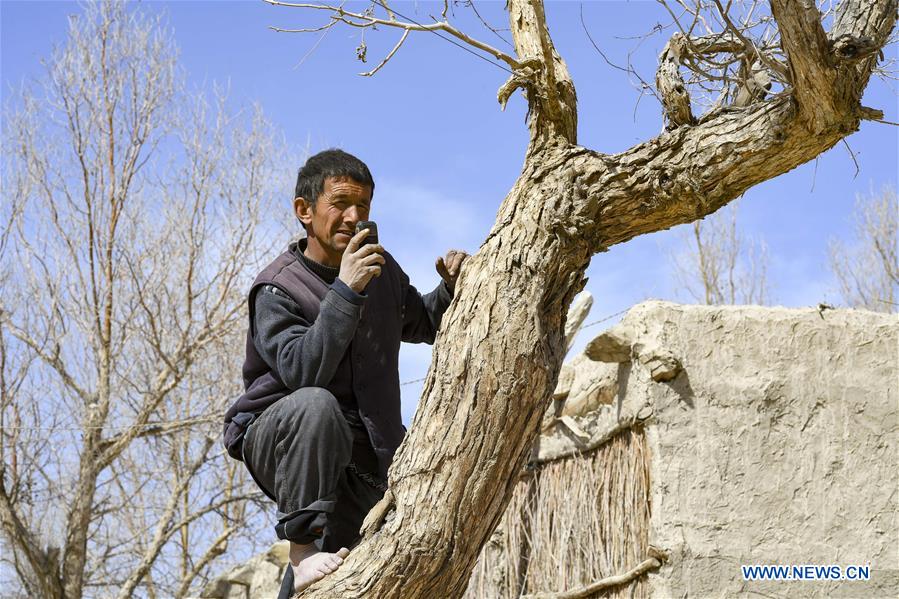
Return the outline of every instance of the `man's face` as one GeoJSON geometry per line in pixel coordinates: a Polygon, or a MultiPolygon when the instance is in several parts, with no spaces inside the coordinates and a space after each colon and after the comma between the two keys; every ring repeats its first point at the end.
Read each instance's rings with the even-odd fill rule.
{"type": "Polygon", "coordinates": [[[327,177],[324,182],[322,193],[320,193],[314,208],[310,208],[305,199],[297,198],[294,203],[296,215],[306,227],[308,238],[308,247],[313,253],[313,258],[330,265],[339,265],[341,257],[355,231],[356,223],[368,219],[371,201],[371,187],[346,177],[327,177]]]}

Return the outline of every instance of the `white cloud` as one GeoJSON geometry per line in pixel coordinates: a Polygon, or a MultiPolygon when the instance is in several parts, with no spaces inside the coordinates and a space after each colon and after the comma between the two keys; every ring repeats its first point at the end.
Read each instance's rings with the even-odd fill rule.
{"type": "Polygon", "coordinates": [[[436,259],[450,249],[461,249],[474,253],[492,225],[492,216],[488,217],[476,210],[472,204],[461,199],[447,197],[438,191],[413,184],[379,178],[372,207],[371,217],[378,225],[380,242],[396,259],[409,276],[413,284],[422,292],[430,291],[440,281],[433,265],[436,259]]]}

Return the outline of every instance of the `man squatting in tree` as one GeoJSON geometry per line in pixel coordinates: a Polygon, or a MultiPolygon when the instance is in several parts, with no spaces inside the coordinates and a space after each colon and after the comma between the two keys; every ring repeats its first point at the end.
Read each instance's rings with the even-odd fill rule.
{"type": "Polygon", "coordinates": [[[308,236],[294,243],[264,269],[254,281],[248,294],[249,326],[243,370],[245,393],[225,412],[224,441],[230,456],[243,461],[261,490],[278,504],[276,536],[290,541],[290,562],[279,595],[287,597],[337,569],[359,538],[359,531],[365,515],[386,491],[387,470],[406,429],[401,425],[398,356],[401,341],[433,344],[443,314],[449,306],[465,252],[451,250],[435,264],[442,281],[431,293],[421,296],[392,256],[380,244],[364,243],[369,229],[354,232],[357,223],[368,219],[375,185],[367,165],[352,155],[333,148],[315,155],[299,170],[293,207],[308,236]]]}

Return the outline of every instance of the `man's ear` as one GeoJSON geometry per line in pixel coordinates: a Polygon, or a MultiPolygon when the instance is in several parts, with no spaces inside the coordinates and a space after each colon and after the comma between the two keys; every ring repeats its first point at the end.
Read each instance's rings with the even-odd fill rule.
{"type": "Polygon", "coordinates": [[[313,206],[302,197],[296,197],[293,202],[295,215],[306,227],[307,229],[311,224],[313,213],[313,206]]]}

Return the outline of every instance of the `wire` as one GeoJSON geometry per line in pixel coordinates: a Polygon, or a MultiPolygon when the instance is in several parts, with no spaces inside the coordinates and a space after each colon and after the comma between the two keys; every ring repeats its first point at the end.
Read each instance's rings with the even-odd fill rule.
{"type": "MultiPolygon", "coordinates": [[[[2,430],[31,430],[54,431],[70,431],[77,432],[92,429],[101,429],[109,431],[118,430],[129,430],[135,428],[150,428],[159,427],[170,423],[164,422],[162,423],[158,422],[135,426],[96,426],[74,427],[38,427],[16,426],[4,426],[2,430]]],[[[581,326],[578,331],[612,319],[627,312],[629,308],[623,310],[581,326]]],[[[425,381],[427,377],[424,377],[399,383],[401,387],[420,382],[425,381]]],[[[198,421],[194,424],[200,425],[202,424],[209,425],[214,424],[219,427],[223,422],[216,420],[212,421],[198,421]]],[[[401,18],[407,18],[398,14],[401,18]]],[[[188,425],[183,428],[191,428],[188,425]]]]}
{"type": "Polygon", "coordinates": [[[392,7],[389,7],[379,0],[370,0],[374,3],[377,4],[389,12],[393,13],[417,26],[421,27],[425,30],[433,33],[439,37],[494,66],[510,74],[514,75],[513,71],[498,63],[478,53],[448,37],[441,35],[437,30],[431,29],[427,29],[426,26],[400,13],[392,7]]]}
{"type": "Polygon", "coordinates": [[[607,321],[615,317],[623,314],[627,312],[630,308],[625,309],[603,318],[581,326],[579,330],[607,321]]]}
{"type": "MultiPolygon", "coordinates": [[[[96,429],[110,431],[122,430],[145,429],[160,428],[164,426],[173,424],[173,422],[161,422],[138,425],[104,426],[91,425],[87,425],[80,427],[40,427],[18,426],[10,426],[4,425],[1,430],[38,430],[61,431],[76,431],[74,432],[96,429]]],[[[223,422],[217,418],[213,420],[200,420],[190,423],[183,423],[179,430],[183,430],[189,428],[199,425],[208,425],[213,424],[220,426],[223,422]]],[[[160,431],[165,433],[166,431],[160,431]]]]}

